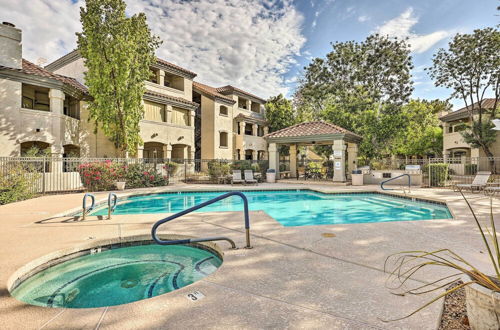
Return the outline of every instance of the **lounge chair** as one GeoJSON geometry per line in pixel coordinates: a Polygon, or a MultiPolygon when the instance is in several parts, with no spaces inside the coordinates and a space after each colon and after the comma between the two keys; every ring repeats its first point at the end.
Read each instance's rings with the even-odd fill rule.
{"type": "Polygon", "coordinates": [[[245,183],[254,183],[256,186],[258,183],[258,181],[254,178],[252,170],[246,170],[244,171],[245,183]]]}
{"type": "Polygon", "coordinates": [[[235,183],[242,183],[243,185],[245,184],[245,180],[242,179],[241,175],[241,171],[239,170],[233,170],[232,172],[231,185],[233,185],[235,183]]]}
{"type": "Polygon", "coordinates": [[[483,190],[486,186],[489,179],[491,175],[491,172],[487,171],[479,171],[474,178],[473,182],[470,184],[457,184],[456,183],[455,188],[459,190],[459,191],[465,189],[469,189],[472,191],[471,192],[483,190]]]}

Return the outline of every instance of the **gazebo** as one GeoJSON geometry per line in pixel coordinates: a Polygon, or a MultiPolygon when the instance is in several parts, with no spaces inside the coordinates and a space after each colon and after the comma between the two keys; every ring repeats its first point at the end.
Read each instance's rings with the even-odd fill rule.
{"type": "Polygon", "coordinates": [[[268,149],[269,155],[269,168],[276,170],[277,175],[279,175],[279,160],[278,145],[288,145],[290,148],[290,171],[292,177],[296,177],[297,167],[297,147],[308,145],[332,145],[333,155],[333,182],[346,182],[346,162],[348,163],[347,170],[351,171],[357,168],[357,159],[358,145],[362,137],[348,130],[334,124],[321,121],[313,121],[294,125],[268,134],[264,136],[269,145],[268,149]]]}

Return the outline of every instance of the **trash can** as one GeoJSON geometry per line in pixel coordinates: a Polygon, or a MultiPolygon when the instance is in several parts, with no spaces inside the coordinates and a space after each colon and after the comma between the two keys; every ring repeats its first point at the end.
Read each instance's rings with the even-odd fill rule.
{"type": "Polygon", "coordinates": [[[352,185],[355,186],[359,186],[363,185],[363,175],[361,170],[353,170],[351,175],[352,179],[352,185]]]}
{"type": "Polygon", "coordinates": [[[275,169],[268,169],[266,172],[266,179],[267,183],[275,183],[276,181],[276,173],[275,169]]]}

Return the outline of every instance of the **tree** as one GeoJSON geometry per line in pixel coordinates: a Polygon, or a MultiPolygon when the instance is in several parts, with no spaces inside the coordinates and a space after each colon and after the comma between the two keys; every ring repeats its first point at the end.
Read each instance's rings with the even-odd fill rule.
{"type": "Polygon", "coordinates": [[[448,50],[439,49],[433,58],[433,66],[428,69],[430,75],[437,87],[445,87],[452,90],[451,97],[463,100],[468,111],[471,124],[462,133],[465,142],[474,147],[481,148],[488,157],[492,157],[493,153],[490,148],[496,137],[496,133],[492,129],[493,125],[490,119],[496,117],[500,92],[500,32],[494,28],[476,29],[472,34],[457,34],[449,44],[448,50]],[[491,93],[495,99],[492,109],[485,109],[483,100],[491,93]]]}
{"type": "Polygon", "coordinates": [[[441,155],[443,146],[443,135],[442,128],[438,127],[440,122],[438,117],[441,112],[449,110],[451,106],[447,101],[433,100],[435,101],[417,100],[412,100],[402,107],[402,113],[404,125],[399,131],[392,142],[394,154],[409,156],[420,156],[441,155]]]}
{"type": "Polygon", "coordinates": [[[159,38],[152,35],[147,25],[145,13],[140,13],[127,18],[126,13],[126,5],[123,0],[86,0],[86,8],[80,8],[80,18],[82,25],[82,33],[77,33],[78,43],[78,49],[84,60],[85,65],[88,70],[85,74],[85,81],[92,98],[89,102],[89,118],[96,123],[96,129],[101,128],[106,136],[110,138],[118,149],[122,150],[127,157],[129,153],[134,154],[142,141],[139,135],[139,122],[143,117],[144,112],[142,98],[145,91],[144,81],[150,78],[150,67],[156,60],[155,51],[160,44],[159,38]]]}
{"type": "Polygon", "coordinates": [[[389,155],[391,151],[390,146],[394,138],[405,125],[403,118],[399,112],[389,108],[394,106],[388,105],[384,105],[380,108],[376,103],[372,103],[368,97],[364,98],[362,97],[354,96],[342,102],[336,102],[332,100],[326,103],[324,109],[321,113],[321,118],[325,120],[337,124],[360,135],[364,138],[359,145],[360,157],[369,161],[373,159],[389,155]]]}
{"type": "Polygon", "coordinates": [[[265,106],[266,110],[266,119],[269,124],[269,128],[271,132],[279,130],[293,125],[296,123],[295,118],[295,114],[293,108],[292,102],[284,97],[281,93],[277,96],[275,96],[268,99],[265,106]]]}
{"type": "MultiPolygon", "coordinates": [[[[299,88],[295,94],[301,106],[310,106],[314,112],[313,117],[318,118],[326,105],[325,100],[329,102],[333,101],[338,104],[348,101],[362,93],[370,103],[366,102],[363,108],[370,108],[376,103],[379,110],[386,104],[400,105],[407,102],[413,90],[413,85],[410,72],[413,66],[410,55],[410,48],[406,40],[393,39],[376,34],[370,36],[364,41],[359,43],[354,41],[332,43],[333,50],[323,58],[316,58],[307,66],[299,88]]],[[[395,110],[391,107],[386,109],[395,110]]]]}

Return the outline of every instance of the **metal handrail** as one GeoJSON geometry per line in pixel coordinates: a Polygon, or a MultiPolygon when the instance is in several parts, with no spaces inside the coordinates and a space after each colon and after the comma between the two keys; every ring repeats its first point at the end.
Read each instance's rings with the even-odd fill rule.
{"type": "Polygon", "coordinates": [[[381,189],[384,190],[393,190],[395,189],[390,189],[384,188],[384,186],[383,185],[388,182],[399,178],[405,176],[409,177],[408,178],[408,186],[410,190],[411,188],[411,176],[408,174],[405,173],[400,175],[381,182],[380,185],[381,189]]]}
{"type": "Polygon", "coordinates": [[[194,239],[170,240],[162,240],[158,237],[156,232],[159,226],[165,223],[197,210],[226,198],[233,196],[237,196],[241,197],[244,203],[244,216],[245,220],[246,242],[245,248],[251,248],[250,239],[250,225],[248,207],[248,201],[245,195],[241,192],[237,191],[229,192],[214,198],[210,200],[167,217],[158,221],[153,225],[151,233],[153,239],[157,244],[164,245],[168,245],[185,244],[199,242],[222,240],[228,241],[232,246],[232,248],[236,248],[234,241],[225,237],[218,237],[194,239]]]}
{"type": "Polygon", "coordinates": [[[109,193],[108,198],[108,219],[111,219],[111,215],[113,211],[114,212],[116,208],[118,199],[117,195],[114,193],[109,193]],[[113,200],[113,204],[112,206],[112,202],[113,200]]]}
{"type": "Polygon", "coordinates": [[[94,195],[86,192],[83,198],[82,209],[82,220],[85,220],[86,214],[87,214],[94,209],[95,205],[95,197],[94,195]],[[87,209],[86,205],[87,197],[91,197],[91,202],[92,200],[91,206],[87,209]]]}

